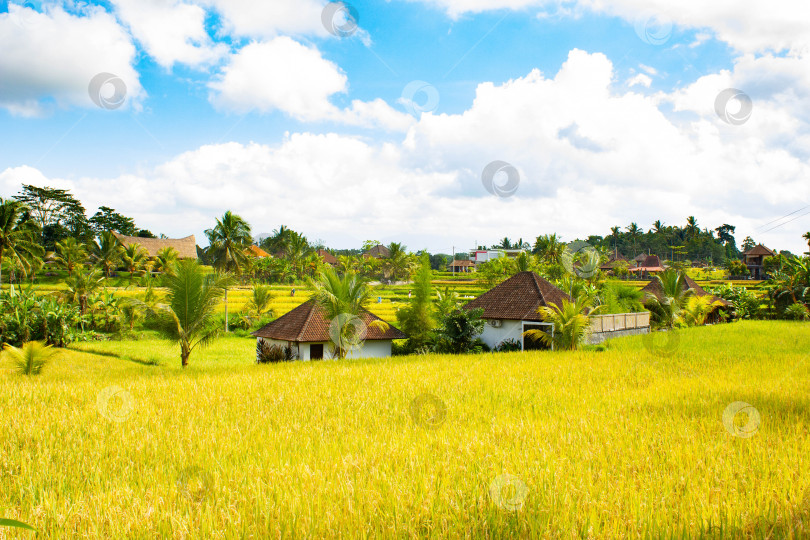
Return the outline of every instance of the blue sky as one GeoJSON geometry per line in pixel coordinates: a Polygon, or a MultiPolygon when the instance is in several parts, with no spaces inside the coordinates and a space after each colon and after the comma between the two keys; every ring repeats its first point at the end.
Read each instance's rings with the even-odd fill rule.
{"type": "Polygon", "coordinates": [[[283,223],[341,249],[370,238],[403,241],[413,249],[467,249],[478,243],[557,232],[568,240],[636,222],[648,229],[655,218],[679,225],[691,214],[704,226],[738,225],[738,242],[747,234],[774,248],[802,251],[801,233],[810,229],[810,217],[802,217],[770,232],[762,225],[809,204],[808,33],[797,20],[798,1],[741,10],[732,2],[720,1],[710,9],[690,0],[672,14],[664,1],[463,0],[352,2],[360,26],[350,37],[331,36],[320,19],[327,2],[281,0],[263,8],[237,0],[118,0],[102,3],[45,2],[5,3],[0,10],[0,46],[9,53],[0,62],[0,121],[5,138],[0,148],[0,197],[15,194],[21,182],[70,187],[92,212],[103,203],[135,217],[139,225],[174,236],[198,235],[226,208],[246,216],[258,234],[283,223]],[[511,197],[497,197],[482,188],[481,170],[495,159],[513,164],[521,177],[520,189],[511,197]],[[99,72],[109,72],[127,84],[124,106],[111,110],[96,106],[87,94],[88,81],[99,72]],[[742,125],[729,125],[715,111],[715,99],[724,88],[738,88],[751,97],[755,111],[742,125]],[[401,96],[414,80],[439,101],[420,114],[401,96]]]}

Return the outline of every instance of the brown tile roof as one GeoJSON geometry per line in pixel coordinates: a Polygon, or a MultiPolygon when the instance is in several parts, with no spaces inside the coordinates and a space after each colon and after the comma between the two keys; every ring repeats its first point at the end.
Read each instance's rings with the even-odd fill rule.
{"type": "Polygon", "coordinates": [[[483,318],[491,319],[543,321],[537,311],[539,307],[555,304],[561,307],[563,299],[571,301],[571,297],[534,272],[520,272],[482,295],[466,304],[463,309],[484,308],[483,318]]]}
{"type": "Polygon", "coordinates": [[[336,265],[338,262],[337,258],[329,252],[323,249],[317,250],[317,255],[322,258],[325,263],[332,265],[336,265]]]}
{"type": "Polygon", "coordinates": [[[448,265],[450,267],[470,267],[475,266],[473,262],[468,260],[455,260],[448,265]]]}
{"type": "Polygon", "coordinates": [[[637,255],[637,256],[633,258],[633,260],[639,263],[641,263],[646,260],[647,256],[648,255],[641,253],[643,254],[637,255]]]}
{"type": "MultiPolygon", "coordinates": [[[[330,322],[326,319],[323,311],[314,300],[310,299],[291,311],[266,325],[257,331],[252,333],[253,336],[292,342],[330,342],[329,328],[330,322]]],[[[376,327],[368,327],[367,331],[366,340],[379,340],[406,339],[407,335],[390,324],[386,331],[376,327]]],[[[381,319],[368,311],[364,311],[359,317],[367,326],[373,322],[381,319]]]]}
{"type": "Polygon", "coordinates": [[[148,252],[150,257],[156,257],[159,251],[166,247],[172,247],[177,251],[179,259],[197,259],[197,254],[196,243],[194,235],[179,239],[170,239],[146,238],[126,236],[113,232],[119,242],[126,247],[137,243],[148,252]]]}
{"type": "MultiPolygon", "coordinates": [[[[733,305],[732,303],[711,294],[704,289],[691,278],[689,276],[685,276],[685,282],[683,290],[692,289],[695,291],[695,295],[699,297],[704,296],[711,296],[713,302],[717,301],[721,302],[724,306],[729,307],[733,305]]],[[[660,283],[655,278],[641,290],[642,292],[651,294],[660,300],[663,292],[660,283]]]]}
{"type": "Polygon", "coordinates": [[[262,258],[271,257],[268,253],[259,247],[255,245],[251,245],[248,249],[249,254],[254,257],[262,258]]]}
{"type": "Polygon", "coordinates": [[[378,244],[370,249],[363,253],[364,256],[378,258],[386,258],[390,257],[390,251],[385,245],[378,244]]]}
{"type": "Polygon", "coordinates": [[[775,252],[766,247],[761,244],[757,245],[748,251],[743,253],[743,255],[750,256],[774,256],[775,252]]]}

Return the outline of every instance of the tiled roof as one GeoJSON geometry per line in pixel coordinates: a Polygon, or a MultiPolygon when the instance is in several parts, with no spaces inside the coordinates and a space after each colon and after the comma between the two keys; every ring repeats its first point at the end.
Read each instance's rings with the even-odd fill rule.
{"type": "MultiPolygon", "coordinates": [[[[288,313],[271,322],[252,334],[253,336],[292,342],[330,342],[329,328],[330,322],[326,319],[323,311],[313,298],[288,313]]],[[[385,330],[368,326],[374,321],[378,321],[382,319],[365,310],[359,317],[367,327],[366,340],[380,340],[403,339],[409,337],[398,329],[391,325],[385,330]]]]}
{"type": "Polygon", "coordinates": [[[333,265],[337,264],[338,262],[337,258],[329,252],[323,249],[317,250],[317,255],[322,258],[323,261],[328,264],[333,265]]]}
{"type": "Polygon", "coordinates": [[[120,243],[126,247],[134,244],[138,244],[145,249],[150,257],[156,257],[159,251],[164,248],[170,247],[176,250],[180,259],[197,259],[197,254],[196,243],[194,235],[179,239],[146,238],[126,236],[113,232],[120,243]]]}
{"type": "Polygon", "coordinates": [[[539,307],[555,304],[561,306],[563,300],[572,300],[568,295],[534,272],[520,272],[464,306],[467,310],[478,308],[484,308],[483,318],[492,319],[542,321],[537,311],[539,307]]]}
{"type": "Polygon", "coordinates": [[[761,244],[757,245],[750,250],[744,253],[744,255],[749,256],[774,256],[775,252],[766,247],[761,244]]]}
{"type": "MultiPolygon", "coordinates": [[[[721,302],[724,306],[728,307],[734,304],[716,296],[712,295],[695,282],[691,277],[685,275],[685,282],[683,290],[692,289],[695,291],[695,295],[699,297],[706,296],[711,296],[713,302],[717,301],[721,302]]],[[[650,293],[660,300],[662,297],[662,289],[660,283],[654,279],[641,290],[645,293],[650,293]]]]}

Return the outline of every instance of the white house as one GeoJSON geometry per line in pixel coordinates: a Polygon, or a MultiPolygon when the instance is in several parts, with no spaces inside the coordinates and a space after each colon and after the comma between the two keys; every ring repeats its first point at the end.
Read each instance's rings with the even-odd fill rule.
{"type": "MultiPolygon", "coordinates": [[[[329,332],[330,322],[326,318],[322,309],[311,299],[251,334],[257,338],[257,343],[265,342],[271,345],[292,346],[300,360],[312,360],[332,357],[333,347],[329,332]]],[[[382,321],[379,317],[365,310],[358,318],[364,326],[365,339],[347,353],[347,358],[374,358],[391,356],[392,339],[404,339],[408,336],[398,329],[390,325],[384,330],[376,326],[370,326],[373,321],[382,321]]]]}
{"type": "Polygon", "coordinates": [[[542,321],[537,308],[551,304],[561,305],[563,300],[570,300],[570,296],[534,272],[520,272],[465,305],[464,309],[484,308],[483,317],[487,322],[481,338],[490,348],[494,348],[504,341],[513,339],[519,342],[523,350],[543,348],[541,342],[523,338],[525,330],[540,329],[551,332],[551,325],[542,321]]]}
{"type": "Polygon", "coordinates": [[[471,250],[469,253],[471,262],[472,260],[476,266],[485,262],[503,257],[515,258],[526,250],[520,249],[492,249],[484,250],[478,249],[480,250],[471,250]]]}

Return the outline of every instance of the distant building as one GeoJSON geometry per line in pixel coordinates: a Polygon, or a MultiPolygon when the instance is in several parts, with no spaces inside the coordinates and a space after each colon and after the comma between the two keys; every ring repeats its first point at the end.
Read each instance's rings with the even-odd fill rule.
{"type": "Polygon", "coordinates": [[[251,245],[247,250],[248,254],[249,255],[256,258],[266,258],[271,256],[268,253],[259,247],[255,245],[251,245]]]}
{"type": "Polygon", "coordinates": [[[323,262],[332,266],[337,266],[338,262],[337,258],[331,253],[323,249],[318,249],[316,252],[319,257],[323,260],[323,262]]]}
{"type": "Polygon", "coordinates": [[[504,257],[515,258],[525,251],[524,249],[490,249],[486,250],[471,250],[469,253],[470,259],[476,266],[494,259],[504,257]]]}
{"type": "Polygon", "coordinates": [[[381,244],[378,244],[363,253],[363,256],[367,258],[385,259],[390,257],[390,250],[385,246],[381,244]]]}
{"type": "MultiPolygon", "coordinates": [[[[273,345],[292,346],[299,360],[314,360],[332,357],[333,347],[329,331],[331,322],[326,319],[323,309],[312,298],[286,314],[271,322],[252,334],[257,338],[257,345],[263,342],[273,345]]],[[[368,311],[363,311],[359,318],[366,327],[365,340],[348,354],[347,358],[374,358],[391,356],[392,340],[408,338],[405,333],[390,325],[384,330],[376,326],[370,326],[372,322],[382,320],[368,311]]]]}
{"type": "Polygon", "coordinates": [[[664,268],[658,256],[654,255],[650,255],[645,257],[644,261],[637,266],[629,269],[632,273],[638,273],[639,277],[648,277],[656,273],[663,272],[664,268]]]}
{"type": "Polygon", "coordinates": [[[448,266],[448,271],[458,273],[475,272],[475,265],[472,261],[468,260],[453,260],[448,266]]]}
{"type": "Polygon", "coordinates": [[[767,257],[771,257],[776,255],[776,253],[760,243],[751,249],[743,253],[743,261],[747,266],[752,278],[758,280],[765,278],[765,273],[763,267],[764,259],[767,257]]]}
{"type": "MultiPolygon", "coordinates": [[[[697,297],[710,296],[712,303],[719,302],[720,305],[714,307],[707,318],[707,322],[718,322],[720,319],[720,310],[731,311],[733,308],[733,304],[708,292],[687,275],[685,275],[684,283],[682,290],[692,289],[697,297]]],[[[658,280],[654,280],[641,289],[645,294],[654,296],[660,300],[663,299],[663,291],[658,280]]]]}
{"type": "Polygon", "coordinates": [[[178,254],[178,259],[197,259],[197,249],[194,235],[179,239],[157,238],[147,238],[127,236],[114,232],[112,233],[124,247],[129,247],[130,245],[137,244],[147,252],[149,257],[153,258],[157,256],[159,251],[168,247],[173,248],[178,254]]]}

